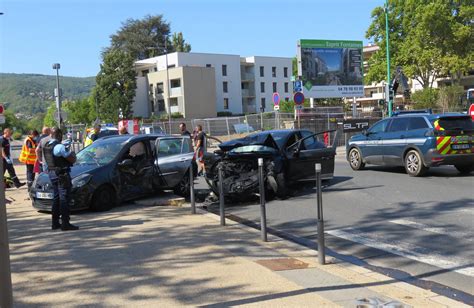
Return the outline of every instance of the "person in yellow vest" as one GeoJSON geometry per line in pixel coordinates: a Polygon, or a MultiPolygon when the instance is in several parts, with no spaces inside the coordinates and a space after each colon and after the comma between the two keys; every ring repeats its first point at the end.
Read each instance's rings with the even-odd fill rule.
{"type": "Polygon", "coordinates": [[[32,185],[35,178],[34,167],[35,162],[37,157],[36,154],[36,150],[39,134],[37,130],[33,130],[27,137],[24,142],[20,156],[18,160],[26,165],[27,179],[28,191],[32,185]]]}
{"type": "Polygon", "coordinates": [[[95,124],[93,129],[91,133],[88,133],[84,143],[84,147],[87,147],[99,138],[99,134],[101,130],[101,125],[99,124],[95,124]]]}

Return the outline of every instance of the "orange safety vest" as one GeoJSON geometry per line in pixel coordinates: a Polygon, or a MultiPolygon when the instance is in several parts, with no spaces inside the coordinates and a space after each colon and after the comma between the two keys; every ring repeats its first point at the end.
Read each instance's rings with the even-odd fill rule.
{"type": "Polygon", "coordinates": [[[29,136],[28,136],[25,141],[22,147],[22,150],[19,159],[20,162],[31,165],[34,165],[37,158],[36,155],[36,144],[33,139],[29,136]],[[31,146],[32,147],[28,146],[28,142],[30,142],[31,146]]]}

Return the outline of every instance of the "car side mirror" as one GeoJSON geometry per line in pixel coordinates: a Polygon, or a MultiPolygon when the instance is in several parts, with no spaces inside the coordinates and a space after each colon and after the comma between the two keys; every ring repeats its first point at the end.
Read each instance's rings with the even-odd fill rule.
{"type": "Polygon", "coordinates": [[[133,161],[130,159],[124,159],[124,160],[118,163],[118,166],[122,168],[131,167],[133,165],[133,161]]]}
{"type": "Polygon", "coordinates": [[[370,132],[366,130],[363,130],[362,133],[364,136],[369,136],[370,134],[370,132]]]}

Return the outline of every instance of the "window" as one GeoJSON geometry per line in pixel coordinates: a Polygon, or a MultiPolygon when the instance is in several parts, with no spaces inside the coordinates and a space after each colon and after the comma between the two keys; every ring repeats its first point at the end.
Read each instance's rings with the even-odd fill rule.
{"type": "Polygon", "coordinates": [[[152,95],[153,95],[153,84],[149,84],[149,94],[152,95]]]}
{"type": "Polygon", "coordinates": [[[274,77],[275,79],[276,75],[276,67],[272,67],[272,77],[274,77]]]}
{"type": "Polygon", "coordinates": [[[213,66],[210,64],[206,64],[206,68],[207,67],[209,68],[213,66]]]}
{"type": "Polygon", "coordinates": [[[289,97],[285,97],[285,101],[288,102],[289,102],[289,97]]]}
{"type": "Polygon", "coordinates": [[[224,81],[223,84],[223,91],[224,93],[228,93],[228,82],[224,81]]]}
{"type": "Polygon", "coordinates": [[[304,149],[309,150],[315,149],[319,149],[324,148],[324,145],[318,141],[316,136],[310,136],[314,134],[313,133],[309,131],[302,131],[302,138],[307,138],[303,140],[304,148],[304,149]]]}
{"type": "Polygon", "coordinates": [[[263,112],[266,107],[266,100],[265,98],[261,98],[261,109],[263,112]]]}
{"type": "Polygon", "coordinates": [[[388,122],[388,120],[385,120],[378,122],[369,129],[369,132],[373,133],[377,133],[384,132],[387,126],[388,122]]]}
{"type": "Polygon", "coordinates": [[[161,158],[174,155],[178,155],[181,154],[182,143],[182,139],[181,138],[178,138],[174,139],[163,139],[159,141],[158,146],[158,158],[161,158]]]}
{"type": "Polygon", "coordinates": [[[273,85],[273,91],[274,93],[277,92],[277,82],[273,82],[272,87],[273,85]]]}
{"type": "Polygon", "coordinates": [[[181,86],[181,80],[179,79],[173,79],[169,82],[171,83],[171,88],[177,88],[181,86]]]}
{"type": "Polygon", "coordinates": [[[165,103],[163,99],[159,99],[157,102],[158,106],[158,112],[164,112],[165,110],[165,103]]]}
{"type": "Polygon", "coordinates": [[[178,106],[178,98],[174,97],[175,98],[170,98],[170,106],[178,106]]]}
{"type": "Polygon", "coordinates": [[[260,86],[261,93],[264,93],[265,91],[265,84],[266,83],[262,82],[261,81],[260,86]]]}
{"type": "Polygon", "coordinates": [[[227,65],[222,65],[222,76],[227,76],[227,65]]]}
{"type": "Polygon", "coordinates": [[[288,76],[288,67],[284,67],[284,77],[287,78],[288,76]]]}
{"type": "Polygon", "coordinates": [[[145,77],[146,77],[149,72],[149,70],[143,70],[142,72],[142,76],[145,77]]]}
{"type": "Polygon", "coordinates": [[[157,72],[157,67],[154,67],[154,72],[157,72]]]}
{"type": "Polygon", "coordinates": [[[163,82],[159,83],[157,85],[157,94],[162,94],[164,91],[164,87],[163,82]]]}
{"type": "Polygon", "coordinates": [[[420,117],[414,117],[409,119],[409,130],[422,129],[428,128],[428,126],[424,118],[420,117]]]}
{"type": "Polygon", "coordinates": [[[264,67],[262,66],[260,66],[259,70],[260,68],[260,77],[264,77],[264,67]]]}
{"type": "Polygon", "coordinates": [[[284,92],[287,93],[289,92],[289,84],[290,83],[286,82],[284,84],[284,92]]]}
{"type": "Polygon", "coordinates": [[[410,118],[394,118],[396,119],[392,119],[391,123],[388,129],[388,132],[394,132],[405,131],[408,129],[409,119],[410,118]]]}
{"type": "Polygon", "coordinates": [[[152,99],[150,102],[151,110],[151,111],[153,114],[155,110],[154,106],[154,102],[152,99]]]}
{"type": "Polygon", "coordinates": [[[174,68],[177,66],[174,64],[170,64],[172,65],[168,65],[168,69],[170,68],[174,68]]]}
{"type": "Polygon", "coordinates": [[[224,106],[223,106],[225,110],[228,110],[229,108],[229,98],[224,98],[224,106]]]}

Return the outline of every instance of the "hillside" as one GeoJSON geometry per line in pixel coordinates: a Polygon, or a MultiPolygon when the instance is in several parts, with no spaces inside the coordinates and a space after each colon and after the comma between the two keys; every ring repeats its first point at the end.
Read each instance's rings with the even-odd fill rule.
{"type": "MultiPolygon", "coordinates": [[[[26,115],[32,115],[46,111],[47,107],[54,101],[53,93],[56,86],[56,76],[49,75],[29,74],[20,74],[0,73],[0,102],[5,104],[6,109],[13,111],[15,113],[22,113],[26,115]]],[[[95,84],[95,77],[66,77],[60,76],[60,86],[63,92],[63,100],[72,100],[82,98],[88,96],[95,84]]]]}

